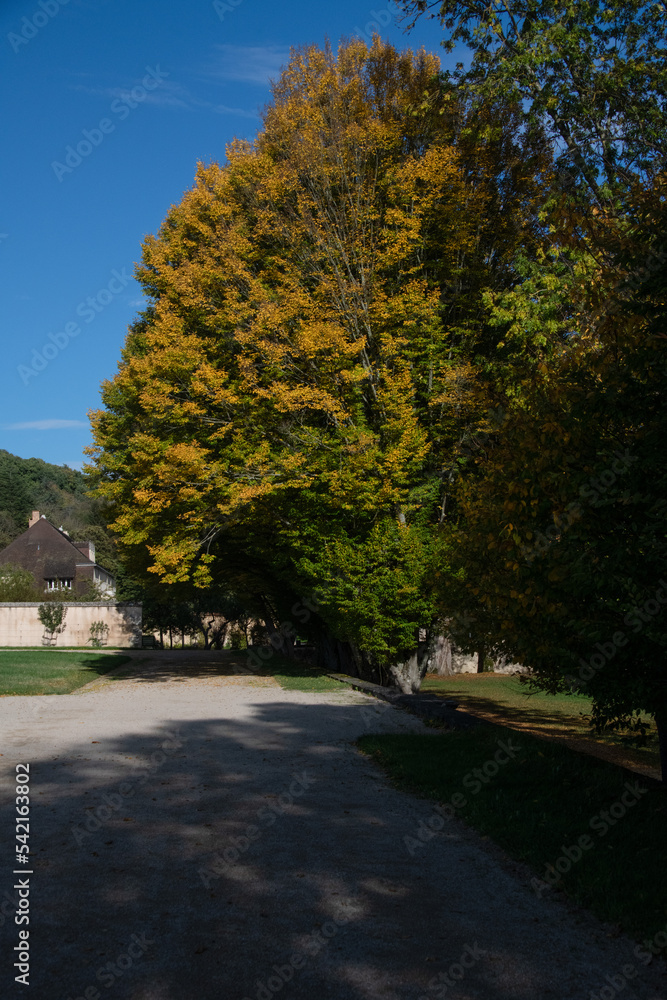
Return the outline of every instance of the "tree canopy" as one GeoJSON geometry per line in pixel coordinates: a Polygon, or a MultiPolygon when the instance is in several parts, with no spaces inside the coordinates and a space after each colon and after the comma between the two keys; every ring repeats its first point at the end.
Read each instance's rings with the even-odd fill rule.
{"type": "Polygon", "coordinates": [[[151,304],[130,329],[117,376],[104,387],[104,409],[94,416],[96,489],[113,511],[124,558],[134,574],[178,587],[226,587],[267,622],[289,624],[299,597],[310,602],[302,626],[329,662],[415,690],[428,660],[429,638],[445,628],[464,648],[516,658],[532,668],[534,681],[552,691],[581,687],[593,695],[596,726],[643,728],[638,712],[652,713],[667,749],[666,629],[664,624],[665,470],[665,58],[661,6],[636,3],[403,3],[408,14],[438,7],[447,46],[469,45],[471,65],[443,75],[433,55],[396,50],[379,39],[294,51],[277,84],[255,143],[233,142],[224,164],[199,164],[195,184],[145,244],[138,277],[151,304]]]}
{"type": "MultiPolygon", "coordinates": [[[[462,486],[455,538],[458,589],[448,581],[450,599],[463,609],[481,605],[486,635],[531,666],[538,682],[551,691],[576,686],[592,693],[597,727],[641,727],[637,712],[648,712],[656,717],[667,775],[667,627],[663,618],[665,553],[665,374],[667,133],[665,17],[662,5],[620,1],[612,3],[529,3],[445,3],[434,5],[445,29],[445,46],[466,43],[472,60],[442,84],[461,87],[475,104],[491,91],[520,98],[524,127],[542,126],[552,138],[556,167],[543,214],[557,245],[546,255],[521,254],[522,279],[510,291],[488,297],[491,321],[510,338],[523,337],[532,328],[561,345],[506,404],[477,443],[476,474],[462,486]]],[[[403,3],[406,12],[419,15],[426,3],[403,3]]]]}
{"type": "Polygon", "coordinates": [[[247,595],[264,595],[284,622],[295,599],[319,591],[317,627],[343,644],[356,665],[400,678],[417,645],[419,629],[435,629],[438,616],[427,584],[434,528],[441,519],[446,486],[457,468],[457,443],[482,413],[486,392],[472,378],[493,332],[483,318],[482,294],[512,286],[511,259],[520,245],[535,246],[542,237],[536,206],[550,157],[538,131],[519,136],[515,107],[507,103],[500,128],[490,106],[481,117],[452,95],[437,91],[438,59],[424,52],[399,52],[377,39],[370,49],[361,41],[295,52],[276,85],[255,144],[233,142],[224,165],[199,165],[195,185],[169,213],[157,236],[147,238],[138,275],[151,304],[129,332],[118,374],[104,389],[105,409],[94,416],[99,492],[116,510],[114,526],[131,567],[169,583],[189,581],[203,588],[226,575],[247,595]]]}

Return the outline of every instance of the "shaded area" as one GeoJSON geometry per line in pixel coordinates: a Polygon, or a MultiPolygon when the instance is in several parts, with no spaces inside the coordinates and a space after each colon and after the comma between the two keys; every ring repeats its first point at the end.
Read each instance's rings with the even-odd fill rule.
{"type": "MultiPolygon", "coordinates": [[[[591,909],[600,919],[619,926],[637,937],[651,937],[663,928],[667,911],[667,885],[655,875],[667,868],[667,846],[664,835],[667,799],[660,783],[638,778],[634,774],[592,757],[583,758],[562,744],[540,741],[526,734],[509,734],[507,729],[490,725],[475,733],[456,733],[434,740],[420,734],[363,736],[358,745],[385,769],[398,786],[445,803],[454,800],[458,815],[507,850],[516,859],[530,864],[540,878],[552,880],[578,903],[591,909]],[[560,867],[551,872],[546,868],[561,859],[560,867]],[[585,848],[578,847],[581,837],[587,838],[585,848]]],[[[540,891],[551,891],[548,880],[540,891]]]]}
{"type": "MultiPolygon", "coordinates": [[[[340,690],[340,684],[329,677],[325,670],[315,666],[311,659],[315,653],[310,649],[304,649],[295,651],[301,654],[292,659],[276,654],[262,664],[260,674],[273,677],[284,690],[294,690],[310,692],[323,692],[340,690]]],[[[262,650],[252,651],[259,654],[262,650]]]]}
{"type": "MultiPolygon", "coordinates": [[[[177,696],[155,712],[155,701],[169,691],[161,682],[147,701],[143,685],[112,686],[97,694],[54,702],[40,732],[61,733],[63,706],[81,716],[84,735],[122,710],[127,731],[97,740],[67,738],[31,754],[29,732],[4,763],[12,776],[15,760],[31,760],[33,814],[31,903],[32,995],[57,1000],[80,997],[91,986],[119,1000],[182,1000],[187,997],[263,1000],[278,993],[296,1000],[411,1000],[435,994],[428,984],[472,949],[477,957],[448,995],[456,1000],[531,1000],[535,997],[580,997],[604,984],[604,976],[633,957],[630,941],[609,942],[583,913],[576,919],[548,900],[539,900],[498,864],[461,825],[451,821],[439,836],[411,852],[404,841],[433,815],[431,806],[388,787],[372,765],[348,746],[361,732],[417,722],[367,704],[320,702],[275,699],[271,691],[243,692],[245,702],[232,703],[242,692],[201,683],[176,687],[177,696]],[[181,713],[164,716],[181,700],[181,713]],[[138,723],[150,703],[154,712],[138,723]]],[[[7,920],[1,930],[5,956],[15,944],[16,927],[7,920]]],[[[641,978],[625,995],[650,1000],[651,990],[641,978]]],[[[13,823],[13,802],[3,807],[2,829],[13,823]]],[[[9,985],[4,996],[23,996],[23,987],[9,985]]]]}
{"type": "Polygon", "coordinates": [[[209,678],[238,675],[243,676],[253,672],[246,667],[247,657],[242,650],[205,650],[195,649],[154,650],[146,649],[129,652],[128,658],[129,662],[115,677],[120,680],[130,679],[143,683],[160,683],[185,681],[197,678],[209,678]]]}
{"type": "Polygon", "coordinates": [[[212,650],[190,649],[166,650],[143,650],[130,654],[131,663],[123,670],[115,674],[117,679],[131,679],[146,683],[156,683],[168,681],[181,681],[198,678],[233,677],[273,678],[283,689],[316,692],[340,690],[340,685],[328,677],[324,671],[313,665],[307,655],[289,659],[277,653],[270,647],[252,647],[247,650],[212,650]]]}
{"type": "Polygon", "coordinates": [[[410,694],[404,694],[395,688],[389,688],[370,682],[340,674],[330,674],[339,683],[344,683],[357,690],[372,695],[421,718],[430,724],[435,724],[439,727],[451,730],[468,730],[483,725],[481,720],[462,711],[456,711],[458,705],[456,701],[445,699],[429,692],[410,694]]]}
{"type": "Polygon", "coordinates": [[[586,718],[591,709],[591,699],[578,695],[549,695],[531,690],[517,678],[490,674],[467,674],[454,677],[440,678],[430,674],[424,681],[423,690],[443,699],[455,698],[465,711],[480,718],[539,736],[562,740],[571,748],[637,771],[651,777],[660,777],[658,742],[654,723],[647,718],[651,730],[647,735],[645,747],[635,745],[634,738],[618,733],[592,735],[586,718]]]}

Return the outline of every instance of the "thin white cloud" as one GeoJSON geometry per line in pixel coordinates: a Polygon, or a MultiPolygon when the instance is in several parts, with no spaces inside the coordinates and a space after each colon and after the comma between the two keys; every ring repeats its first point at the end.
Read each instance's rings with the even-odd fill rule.
{"type": "Polygon", "coordinates": [[[107,98],[111,101],[119,99],[129,98],[129,107],[134,110],[138,105],[149,104],[174,108],[187,108],[187,103],[184,97],[184,91],[181,85],[174,81],[161,81],[160,86],[150,93],[144,89],[144,94],[140,101],[136,101],[132,96],[132,88],[138,84],[131,84],[126,87],[103,87],[84,84],[71,85],[70,89],[82,92],[94,96],[99,96],[107,98]]]}
{"type": "Polygon", "coordinates": [[[163,107],[171,107],[180,110],[196,111],[199,110],[210,111],[217,114],[222,114],[253,119],[258,119],[259,115],[255,111],[251,111],[241,108],[216,103],[196,97],[184,87],[179,87],[180,98],[178,104],[165,102],[163,107]]]}
{"type": "Polygon", "coordinates": [[[258,113],[241,108],[218,104],[197,97],[185,87],[174,83],[171,93],[162,95],[157,91],[148,97],[152,99],[150,102],[165,108],[169,108],[177,110],[201,110],[240,117],[255,119],[259,118],[258,113]]]}
{"type": "Polygon", "coordinates": [[[214,46],[219,58],[209,70],[208,75],[214,78],[267,85],[270,78],[278,78],[281,68],[289,61],[290,52],[288,48],[277,46],[238,46],[221,44],[214,46]]]}
{"type": "Polygon", "coordinates": [[[259,119],[259,114],[255,112],[251,112],[243,109],[231,107],[225,105],[207,104],[206,106],[213,112],[217,114],[228,115],[253,119],[259,119]]]}
{"type": "MultiPolygon", "coordinates": [[[[157,89],[151,92],[145,92],[145,96],[139,101],[140,105],[149,105],[177,109],[188,109],[187,92],[180,84],[174,81],[163,81],[157,89]]],[[[130,108],[137,103],[132,96],[132,87],[107,88],[104,93],[113,99],[126,100],[130,108]]]]}
{"type": "MultiPolygon", "coordinates": [[[[152,93],[148,93],[141,103],[151,105],[169,110],[184,111],[195,111],[199,110],[210,111],[214,113],[254,119],[258,119],[259,115],[254,111],[216,103],[196,97],[188,88],[177,82],[167,81],[152,93]]],[[[122,100],[127,97],[131,98],[131,88],[100,88],[79,84],[71,88],[96,96],[103,96],[111,101],[122,100]]]]}
{"type": "Polygon", "coordinates": [[[89,426],[87,422],[75,420],[48,419],[42,420],[15,423],[4,426],[4,430],[55,430],[72,428],[87,427],[89,426]]]}

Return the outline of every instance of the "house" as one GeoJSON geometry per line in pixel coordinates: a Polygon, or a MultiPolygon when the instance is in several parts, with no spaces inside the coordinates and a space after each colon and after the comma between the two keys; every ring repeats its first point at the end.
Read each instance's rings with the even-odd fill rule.
{"type": "Polygon", "coordinates": [[[74,543],[65,531],[54,526],[38,511],[33,511],[26,531],[0,552],[0,565],[12,564],[32,572],[38,588],[47,591],[67,590],[82,593],[94,584],[104,598],[115,597],[115,578],[95,561],[95,547],[92,542],[74,543]]]}

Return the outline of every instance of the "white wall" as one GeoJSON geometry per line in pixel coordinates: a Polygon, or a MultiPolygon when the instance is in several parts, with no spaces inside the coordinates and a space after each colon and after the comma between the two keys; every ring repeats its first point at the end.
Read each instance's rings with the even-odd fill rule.
{"type": "MultiPolygon", "coordinates": [[[[64,631],[56,637],[56,646],[78,646],[92,648],[90,640],[90,626],[97,621],[104,621],[109,627],[106,646],[140,647],[142,630],[142,604],[118,603],[90,603],[64,602],[66,613],[64,631]]],[[[43,644],[44,628],[38,617],[39,603],[0,603],[0,646],[39,646],[43,644]]]]}

